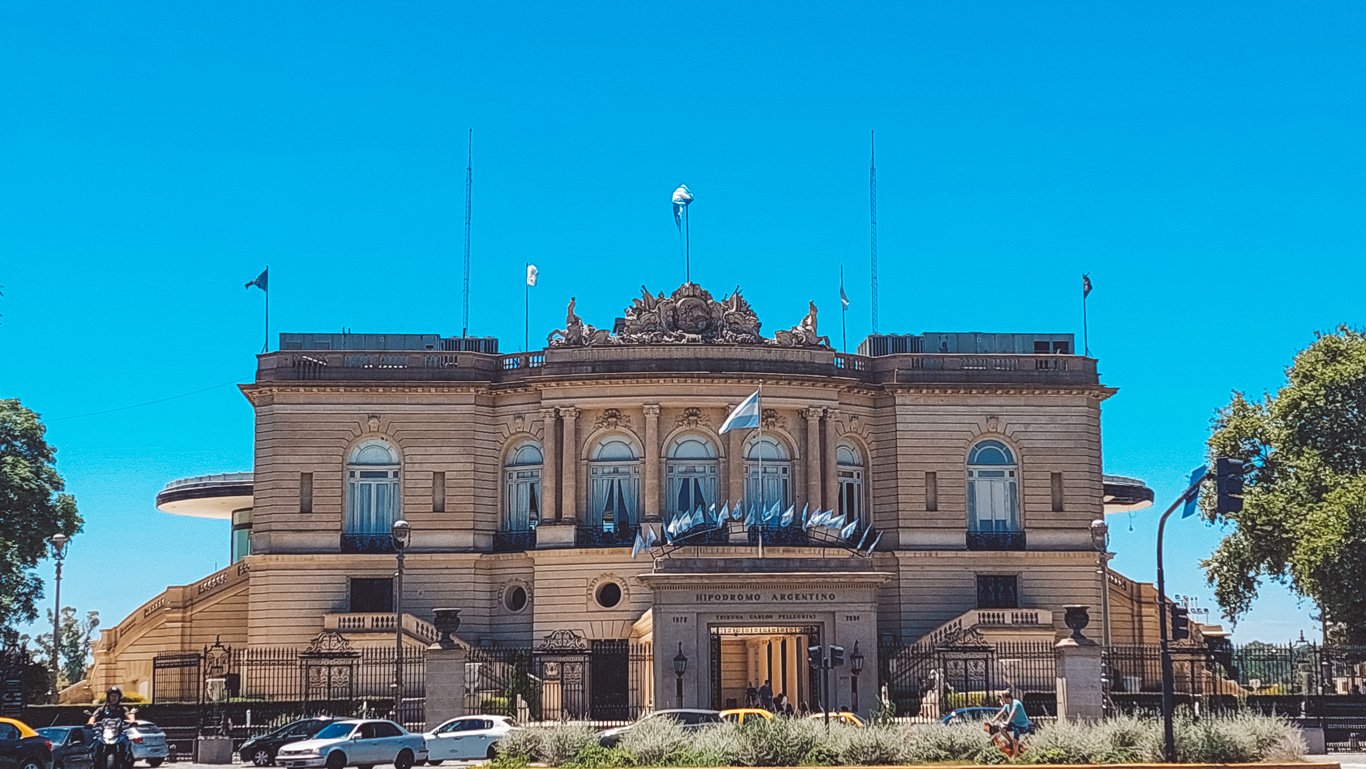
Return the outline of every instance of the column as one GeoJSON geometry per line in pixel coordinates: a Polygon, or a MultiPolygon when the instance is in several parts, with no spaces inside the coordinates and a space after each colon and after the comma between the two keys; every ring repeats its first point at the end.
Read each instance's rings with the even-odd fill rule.
{"type": "Polygon", "coordinates": [[[807,408],[802,412],[806,425],[805,471],[806,479],[806,503],[813,508],[821,508],[821,477],[819,460],[820,456],[820,418],[821,410],[817,408],[807,408]]]}
{"type": "MultiPolygon", "coordinates": [[[[728,441],[727,454],[727,462],[729,469],[728,487],[727,492],[728,498],[732,505],[740,503],[744,495],[744,435],[747,431],[733,430],[725,435],[728,441]]],[[[727,409],[727,415],[735,408],[736,404],[730,404],[727,409]]]]}
{"type": "Polygon", "coordinates": [[[1074,637],[1064,638],[1055,645],[1056,664],[1057,719],[1062,720],[1097,720],[1103,716],[1104,698],[1102,684],[1102,648],[1093,641],[1078,634],[1074,637]]]}
{"type": "Polygon", "coordinates": [[[540,415],[543,421],[544,436],[542,441],[543,459],[541,478],[541,522],[555,522],[559,521],[558,488],[557,484],[559,456],[556,450],[556,414],[553,408],[540,409],[540,415]]]}
{"type": "Polygon", "coordinates": [[[425,657],[425,680],[429,683],[426,696],[426,710],[427,728],[432,729],[451,718],[465,715],[466,688],[465,683],[466,648],[460,645],[435,643],[428,647],[425,657]]]}
{"type": "Polygon", "coordinates": [[[644,404],[643,409],[645,419],[644,456],[644,484],[643,521],[661,521],[661,501],[660,472],[661,468],[658,423],[660,408],[659,404],[644,404]]]}
{"type": "Polygon", "coordinates": [[[563,490],[561,509],[563,522],[572,524],[576,522],[578,511],[577,486],[578,464],[578,444],[576,434],[576,421],[579,411],[576,407],[558,409],[563,422],[562,469],[561,486],[563,490]]]}
{"type": "Polygon", "coordinates": [[[839,412],[835,409],[825,409],[825,438],[824,473],[825,507],[832,510],[838,509],[838,500],[839,488],[837,468],[836,443],[838,438],[835,423],[835,418],[839,412]]]}

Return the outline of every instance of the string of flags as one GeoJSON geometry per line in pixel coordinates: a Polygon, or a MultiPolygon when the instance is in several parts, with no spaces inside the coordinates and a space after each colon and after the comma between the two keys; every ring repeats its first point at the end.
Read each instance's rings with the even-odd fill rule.
{"type": "Polygon", "coordinates": [[[784,510],[777,502],[762,510],[758,506],[737,504],[733,508],[726,502],[718,508],[716,504],[673,515],[667,522],[657,525],[644,525],[637,531],[632,550],[632,558],[661,545],[683,545],[687,539],[706,532],[727,529],[730,524],[741,524],[744,529],[792,529],[796,523],[802,532],[823,534],[834,539],[834,543],[862,555],[870,555],[876,548],[883,534],[870,526],[863,526],[859,520],[831,510],[811,510],[808,504],[799,514],[791,504],[784,510]]]}

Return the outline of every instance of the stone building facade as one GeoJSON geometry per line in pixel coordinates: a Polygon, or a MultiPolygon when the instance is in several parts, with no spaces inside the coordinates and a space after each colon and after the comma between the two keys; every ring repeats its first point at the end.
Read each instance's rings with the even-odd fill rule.
{"type": "MultiPolygon", "coordinates": [[[[323,630],[343,631],[359,643],[392,643],[394,557],[389,528],[400,517],[411,524],[403,594],[405,638],[415,647],[431,644],[434,609],[461,608],[460,639],[473,646],[525,646],[564,630],[587,643],[629,640],[656,649],[652,691],[682,691],[682,705],[721,705],[744,685],[766,677],[811,699],[802,669],[807,644],[859,645],[874,671],[879,647],[922,639],[953,625],[1052,640],[1064,604],[1099,606],[1102,587],[1089,526],[1106,512],[1099,408],[1115,391],[1099,382],[1095,360],[1075,354],[1069,335],[928,334],[869,338],[858,355],[836,353],[816,331],[816,307],[797,326],[767,339],[740,293],[718,300],[691,283],[668,296],[643,294],[609,332],[584,323],[572,311],[543,351],[509,355],[470,350],[469,340],[421,336],[283,335],[281,351],[260,355],[256,380],[241,389],[256,411],[255,461],[250,498],[230,504],[240,561],[195,585],[167,590],[101,636],[92,681],[147,689],[151,654],[221,642],[239,645],[305,644],[323,630]],[[676,518],[727,507],[754,508],[756,497],[780,516],[757,526],[743,518],[665,547],[665,530],[676,518]],[[733,408],[762,387],[762,429],[718,431],[733,408]],[[802,524],[817,510],[834,510],[845,530],[816,537],[802,524]],[[692,661],[686,679],[677,681],[669,659],[680,653],[692,661]],[[639,533],[661,540],[633,555],[639,533]]],[[[853,707],[868,710],[878,692],[869,684],[853,707]]]]}

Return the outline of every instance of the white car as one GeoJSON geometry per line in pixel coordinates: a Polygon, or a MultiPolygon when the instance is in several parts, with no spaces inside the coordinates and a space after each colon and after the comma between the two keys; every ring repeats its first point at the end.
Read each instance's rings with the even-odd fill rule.
{"type": "Polygon", "coordinates": [[[510,717],[499,715],[475,715],[452,719],[424,734],[430,763],[435,765],[447,760],[493,759],[495,755],[495,743],[518,727],[510,717]]]}
{"type": "Polygon", "coordinates": [[[423,735],[410,733],[394,721],[371,719],[361,720],[353,719],[331,723],[310,739],[285,745],[276,753],[276,763],[288,769],[317,768],[336,769],[351,766],[367,769],[379,764],[393,764],[396,769],[408,769],[427,760],[428,754],[423,735]]]}

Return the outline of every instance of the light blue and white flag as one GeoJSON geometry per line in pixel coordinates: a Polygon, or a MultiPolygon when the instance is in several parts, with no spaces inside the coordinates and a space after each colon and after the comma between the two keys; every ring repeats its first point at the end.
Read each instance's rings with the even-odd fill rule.
{"type": "Polygon", "coordinates": [[[882,537],[883,532],[879,531],[876,537],[871,544],[870,544],[865,552],[870,555],[876,548],[882,537]]]}
{"type": "Polygon", "coordinates": [[[801,514],[800,521],[801,528],[804,530],[809,528],[810,519],[809,512],[809,504],[805,505],[801,514]]]}
{"type": "Polygon", "coordinates": [[[810,516],[808,528],[816,528],[824,525],[828,518],[828,512],[818,509],[810,516]]]}
{"type": "Polygon", "coordinates": [[[716,524],[717,528],[721,528],[725,526],[729,519],[730,515],[728,501],[722,505],[722,509],[716,513],[716,524]]]}
{"type": "Polygon", "coordinates": [[[706,512],[700,505],[694,512],[690,522],[689,529],[700,527],[706,523],[706,512]]]}
{"type": "Polygon", "coordinates": [[[741,402],[737,407],[726,419],[720,428],[718,433],[723,434],[733,429],[751,429],[759,427],[761,416],[760,391],[756,391],[741,402]]]}
{"type": "Polygon", "coordinates": [[[775,501],[765,512],[762,521],[763,525],[770,527],[776,526],[782,514],[779,501],[775,501]]]}
{"type": "Polygon", "coordinates": [[[780,520],[779,525],[784,528],[789,527],[793,522],[795,515],[795,507],[790,505],[782,514],[780,520]]]}
{"type": "Polygon", "coordinates": [[[825,524],[826,528],[837,531],[841,530],[846,524],[846,517],[842,514],[835,517],[833,509],[825,524]]]}
{"type": "Polygon", "coordinates": [[[855,550],[861,550],[867,541],[870,534],[873,530],[871,526],[865,529],[859,541],[855,547],[855,550]]]}
{"type": "Polygon", "coordinates": [[[856,519],[852,521],[840,531],[840,538],[847,541],[851,539],[856,532],[858,527],[858,521],[856,519]]]}
{"type": "Polygon", "coordinates": [[[653,527],[648,526],[644,527],[645,535],[644,544],[647,549],[657,544],[658,540],[653,527]]]}
{"type": "Polygon", "coordinates": [[[686,184],[681,184],[673,193],[671,199],[676,226],[681,229],[682,214],[684,210],[695,198],[686,184]]]}
{"type": "Polygon", "coordinates": [[[645,547],[644,540],[641,532],[637,531],[633,544],[631,554],[631,558],[634,560],[645,547]]]}
{"type": "Polygon", "coordinates": [[[746,528],[758,525],[759,521],[759,515],[755,507],[752,503],[746,512],[744,520],[744,524],[746,528]]]}

